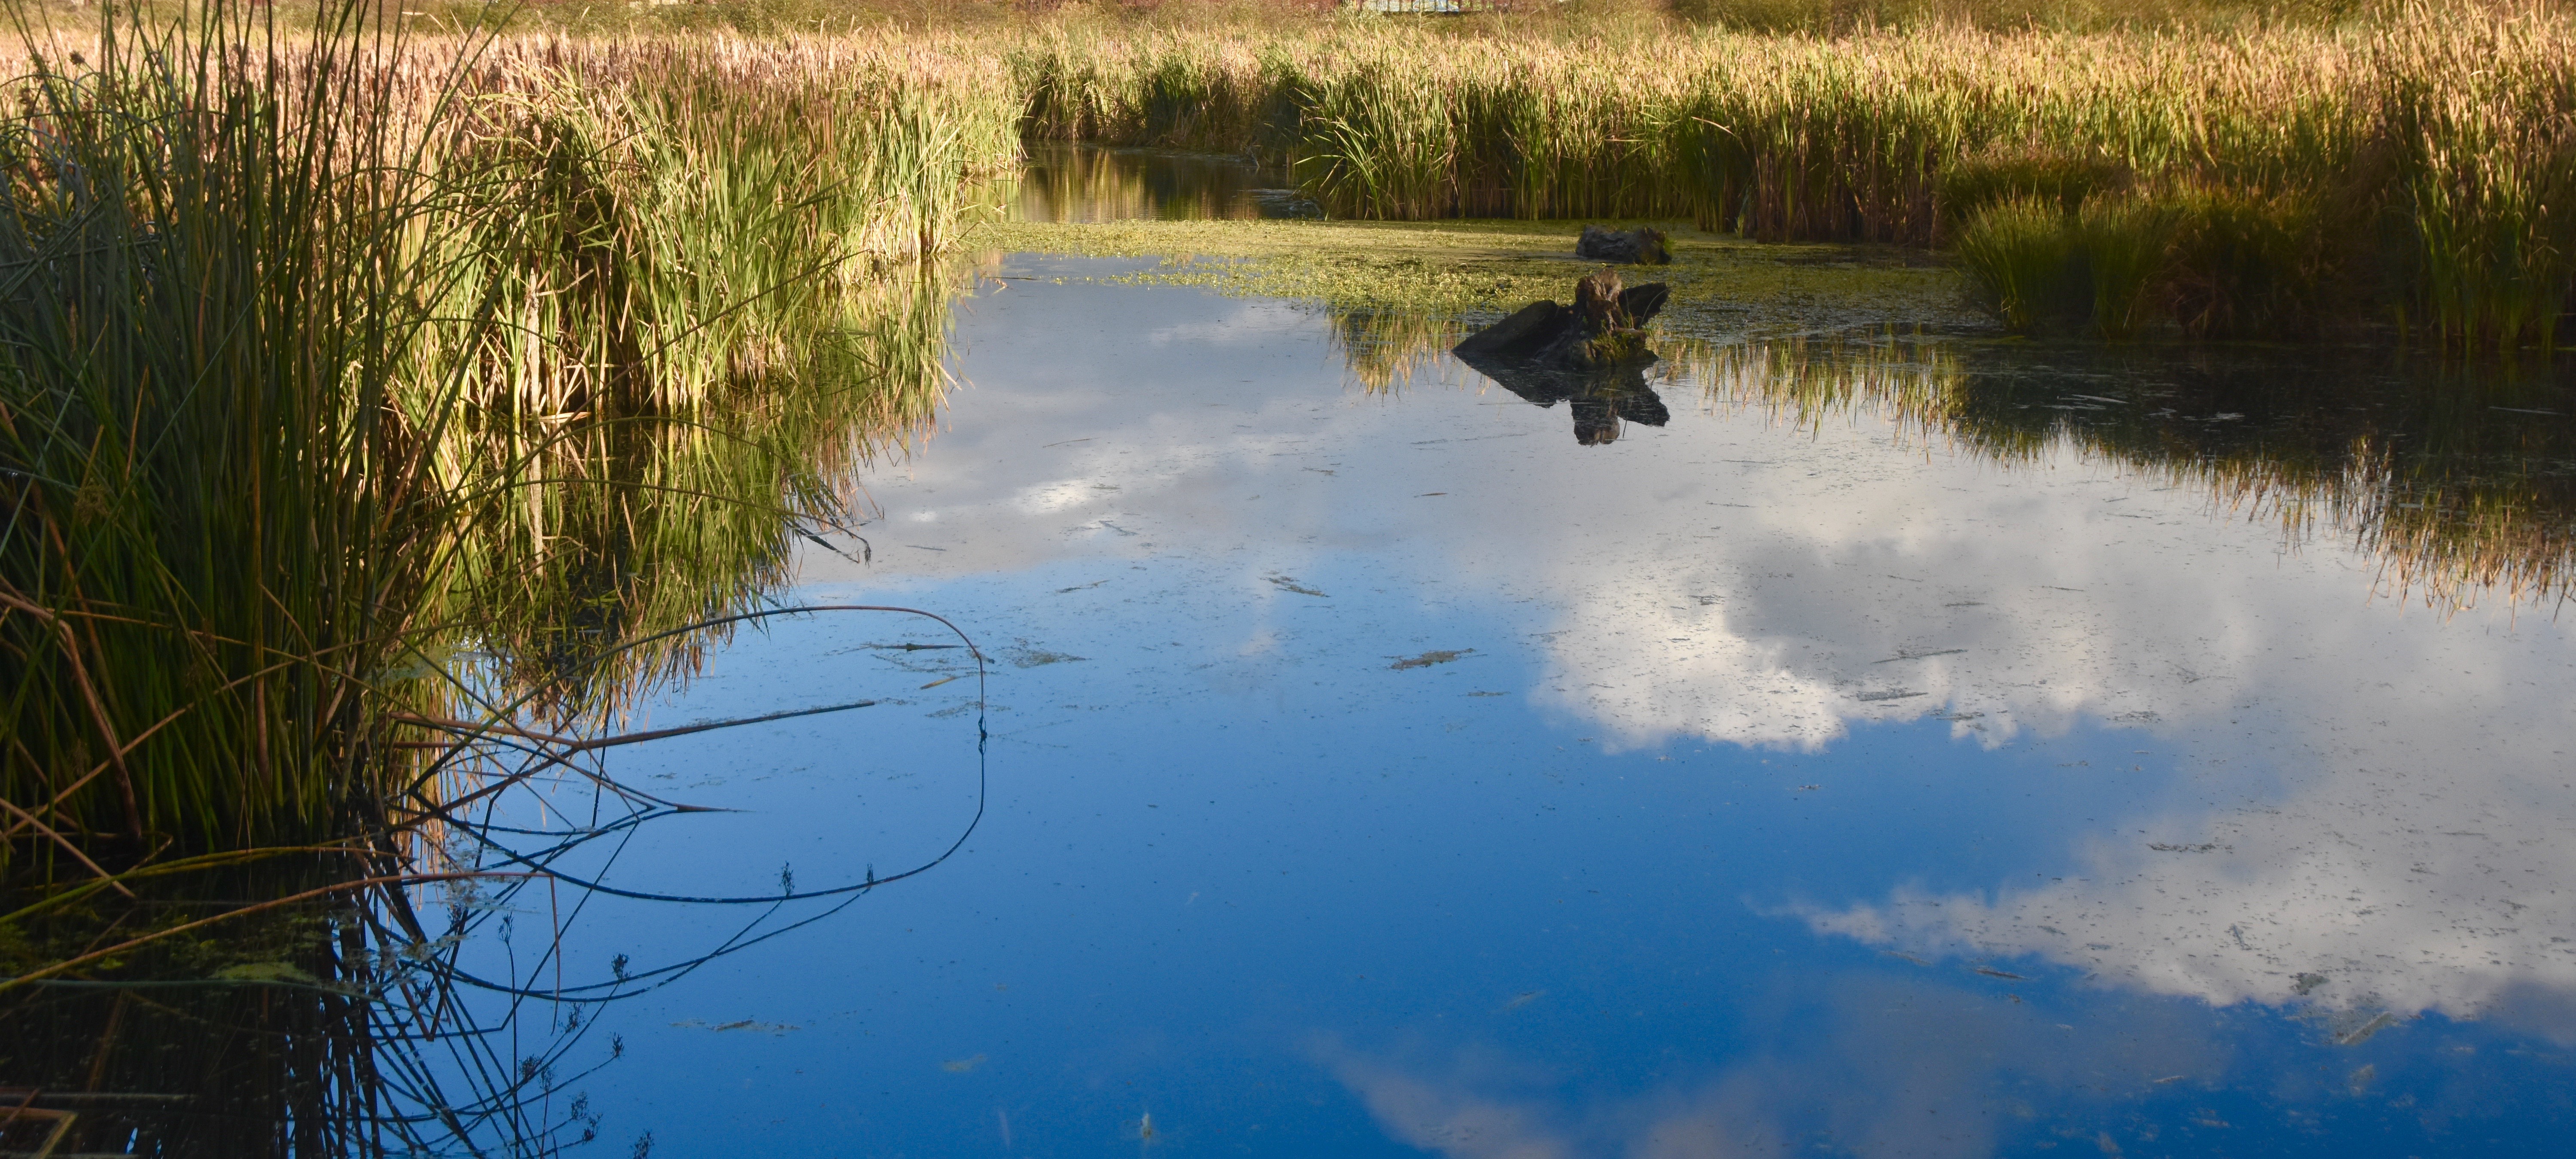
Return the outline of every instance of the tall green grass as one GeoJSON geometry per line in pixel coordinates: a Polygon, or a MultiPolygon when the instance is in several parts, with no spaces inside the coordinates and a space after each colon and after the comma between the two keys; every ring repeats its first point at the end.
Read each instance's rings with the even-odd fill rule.
{"type": "MultiPolygon", "coordinates": [[[[272,10],[216,2],[178,19],[108,8],[72,55],[41,22],[23,21],[28,61],[0,121],[0,611],[1,857],[135,859],[168,847],[225,847],[308,839],[385,821],[408,713],[454,711],[490,691],[452,661],[473,650],[503,654],[512,680],[544,682],[574,653],[734,607],[779,567],[785,544],[841,510],[840,468],[924,421],[936,399],[946,299],[918,263],[954,241],[967,178],[1015,158],[1018,102],[966,74],[927,75],[909,50],[698,43],[409,42],[367,5],[327,5],[309,30],[275,23],[272,10]]],[[[637,660],[638,671],[668,670],[683,642],[637,660]]],[[[603,704],[590,690],[557,690],[560,705],[603,704]]]]}
{"type": "Polygon", "coordinates": [[[412,161],[426,143],[408,118],[381,117],[383,75],[369,60],[394,42],[364,11],[345,10],[303,46],[276,45],[244,11],[214,4],[173,25],[110,9],[83,54],[37,55],[0,128],[0,473],[7,511],[0,537],[0,666],[12,837],[41,826],[85,839],[114,833],[140,854],[167,840],[256,842],[326,822],[369,775],[367,679],[399,645],[430,560],[406,547],[445,509],[428,454],[439,432],[404,420],[405,392],[445,389],[410,365],[415,340],[436,320],[422,307],[443,276],[421,260],[448,191],[412,161]]]}

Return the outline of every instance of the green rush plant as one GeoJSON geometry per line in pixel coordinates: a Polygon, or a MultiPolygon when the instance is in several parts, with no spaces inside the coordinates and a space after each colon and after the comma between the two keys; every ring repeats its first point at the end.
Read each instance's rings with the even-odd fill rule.
{"type": "Polygon", "coordinates": [[[402,391],[445,389],[412,361],[443,275],[422,261],[446,191],[417,161],[427,142],[423,120],[382,114],[398,77],[386,63],[401,41],[366,5],[327,6],[310,34],[289,34],[249,5],[210,2],[168,21],[122,5],[102,9],[92,34],[64,47],[23,6],[12,11],[31,50],[0,121],[0,620],[0,787],[12,849],[107,841],[133,856],[167,844],[255,843],[334,821],[371,782],[370,679],[399,649],[433,560],[415,546],[446,505],[428,458],[440,432],[406,416],[424,411],[402,391]]]}

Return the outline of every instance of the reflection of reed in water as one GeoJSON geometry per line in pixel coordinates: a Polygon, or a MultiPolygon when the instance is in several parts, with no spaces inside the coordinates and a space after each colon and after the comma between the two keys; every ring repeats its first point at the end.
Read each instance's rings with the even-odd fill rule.
{"type": "Polygon", "coordinates": [[[2137,470],[2207,489],[2228,508],[2279,521],[2294,545],[2314,535],[2320,522],[2381,563],[2383,582],[2398,595],[2417,594],[2434,606],[2466,608],[2491,591],[2517,602],[2563,599],[2576,575],[2576,485],[2565,465],[2576,460],[2576,434],[2563,389],[2548,381],[2435,369],[2420,373],[2369,365],[2279,361],[2255,352],[2185,356],[2149,351],[2032,352],[1889,337],[1874,340],[1758,342],[1685,351],[1711,405],[1761,406],[1802,425],[1856,407],[2001,462],[2030,462],[2061,439],[2137,470]]]}
{"type": "MultiPolygon", "coordinates": [[[[2061,439],[2135,469],[2204,488],[2231,509],[2278,520],[2294,544],[2314,535],[2320,522],[2381,562],[2386,586],[2442,607],[2467,607],[2491,591],[2517,602],[2562,599],[2576,574],[2576,405],[2548,373],[2469,372],[2430,361],[2421,372],[2375,363],[2283,359],[2254,351],[2028,350],[1888,335],[1718,342],[1658,335],[1655,383],[1697,380],[1707,406],[1760,408],[1800,426],[1859,408],[1905,429],[2005,463],[2030,462],[2061,439]]],[[[1332,337],[1351,375],[1369,392],[1395,391],[1438,366],[1444,353],[1475,326],[1445,315],[1378,308],[1334,310],[1332,337]]]]}
{"type": "Polygon", "coordinates": [[[1025,166],[1015,177],[995,187],[1007,212],[1016,220],[1043,222],[1099,222],[1133,220],[1248,220],[1265,216],[1263,203],[1254,198],[1253,190],[1290,184],[1283,175],[1264,182],[1258,169],[1233,159],[1196,155],[1157,154],[1055,143],[1031,144],[1025,166]]]}
{"type": "MultiPolygon", "coordinates": [[[[404,807],[432,820],[328,846],[198,855],[94,880],[0,894],[0,1088],[19,1111],[0,1114],[0,1154],[210,1156],[550,1155],[598,1136],[603,1123],[576,1091],[580,1080],[623,1053],[622,1039],[595,1040],[608,1006],[673,983],[711,961],[832,916],[872,893],[936,868],[962,847],[982,817],[982,658],[972,641],[943,621],[975,663],[977,717],[971,726],[973,805],[953,838],[924,859],[802,885],[782,867],[775,887],[745,895],[680,896],[619,889],[605,877],[639,828],[693,810],[617,782],[600,754],[626,744],[865,708],[872,702],[798,706],[750,717],[578,741],[519,728],[448,723],[429,729],[404,807]],[[566,963],[577,917],[637,903],[744,911],[738,927],[673,960],[566,963]]],[[[744,618],[905,609],[820,607],[753,612],[744,618]]]]}
{"type": "MultiPolygon", "coordinates": [[[[562,1089],[613,1051],[585,1039],[583,1020],[555,1010],[512,1027],[487,1024],[450,965],[454,938],[427,937],[397,891],[352,890],[239,918],[135,949],[77,980],[47,979],[0,993],[0,1095],[17,1111],[0,1111],[0,1153],[228,1158],[245,1156],[322,1157],[460,1153],[550,1154],[595,1129],[598,1120],[562,1089]]],[[[129,901],[106,894],[23,918],[6,956],[9,975],[93,947],[238,909],[246,898],[286,897],[347,883],[370,873],[368,859],[309,854],[136,882],[140,898],[129,901]]]]}
{"type": "Polygon", "coordinates": [[[942,356],[953,286],[942,271],[922,269],[831,292],[804,323],[812,333],[798,364],[750,369],[714,390],[716,403],[672,409],[606,400],[593,412],[528,417],[497,414],[458,432],[453,455],[468,470],[501,480],[518,470],[524,482],[495,489],[465,520],[448,619],[461,625],[453,644],[490,654],[503,687],[538,692],[531,709],[556,722],[627,704],[659,679],[692,670],[703,647],[723,632],[681,634],[599,666],[588,661],[630,640],[747,609],[785,580],[793,548],[812,541],[857,555],[869,549],[850,533],[857,465],[927,429],[946,385],[942,356]]]}
{"type": "MultiPolygon", "coordinates": [[[[964,178],[1014,145],[1012,102],[967,100],[889,60],[739,45],[505,43],[443,90],[441,60],[402,57],[363,4],[332,10],[309,41],[221,2],[185,16],[204,44],[127,5],[101,16],[99,62],[13,81],[0,127],[0,257],[29,275],[0,288],[0,667],[10,700],[0,786],[0,1085],[20,1088],[0,1150],[210,1155],[442,1153],[554,1151],[583,1111],[547,1104],[560,1054],[511,1050],[510,1025],[461,1023],[473,989],[505,1024],[538,989],[533,977],[458,971],[455,952],[510,907],[457,904],[444,924],[409,913],[399,887],[446,881],[556,884],[548,857],[472,844],[489,822],[460,814],[565,775],[584,741],[534,737],[528,714],[588,736],[641,680],[671,672],[779,573],[793,536],[830,534],[855,460],[917,431],[937,402],[948,290],[911,264],[952,237],[964,178]],[[452,759],[458,731],[520,745],[517,765],[452,759]]],[[[560,1006],[632,990],[620,974],[546,995],[557,1036],[585,1023],[560,1006]]],[[[670,807],[619,791],[630,820],[554,838],[564,850],[670,807]]]]}
{"type": "Polygon", "coordinates": [[[1400,391],[1473,328],[1447,315],[1390,309],[1331,310],[1331,340],[1350,374],[1368,394],[1388,394],[1400,391]]]}

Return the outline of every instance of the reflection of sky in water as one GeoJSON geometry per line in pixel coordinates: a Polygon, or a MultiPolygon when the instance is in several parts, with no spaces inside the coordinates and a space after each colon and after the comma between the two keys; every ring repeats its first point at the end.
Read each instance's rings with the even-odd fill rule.
{"type": "MultiPolygon", "coordinates": [[[[1087,1154],[1144,1150],[1450,1156],[2093,1153],[2532,1153],[2566,1116],[2576,983],[2567,763],[2569,641],[2545,613],[2435,612],[2369,596],[2374,565],[2327,543],[2285,555],[2276,529],[2213,512],[2206,494],[2060,453],[2008,468],[1851,416],[1804,429],[1665,387],[1672,422],[1583,448],[1564,418],[1500,391],[1419,380],[1395,398],[1347,390],[1321,316],[1185,290],[1014,282],[966,313],[953,410],[909,465],[872,474],[874,567],[810,559],[800,599],[909,603],[955,617],[994,652],[990,811],[957,860],[604,1015],[630,1053],[590,1082],[613,1132],[653,1129],[659,1154],[1087,1154]]],[[[611,768],[675,799],[747,810],[659,821],[626,847],[612,879],[626,888],[749,893],[857,879],[937,853],[974,809],[973,717],[956,653],[868,646],[941,642],[934,628],[852,616],[744,634],[651,723],[883,695],[879,708],[648,745],[611,768]]],[[[566,971],[692,955],[742,916],[593,900],[566,971]]]]}

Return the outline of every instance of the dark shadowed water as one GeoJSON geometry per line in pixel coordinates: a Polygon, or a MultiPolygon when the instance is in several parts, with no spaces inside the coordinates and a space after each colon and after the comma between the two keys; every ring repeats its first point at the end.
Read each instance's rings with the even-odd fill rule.
{"type": "Polygon", "coordinates": [[[1096,222],[1139,219],[1154,220],[1293,218],[1321,216],[1318,207],[1294,188],[1289,174],[1253,165],[1248,159],[1137,148],[1114,148],[1062,142],[1031,142],[1023,169],[1002,193],[1001,205],[1012,220],[1051,222],[1096,222]]]}
{"type": "MultiPolygon", "coordinates": [[[[950,617],[991,659],[981,711],[975,664],[935,622],[863,612],[776,619],[709,656],[703,675],[642,708],[638,728],[873,698],[875,706],[621,749],[608,770],[673,801],[735,810],[662,818],[558,864],[637,893],[753,897],[866,883],[951,855],[928,872],[857,894],[749,908],[520,894],[515,933],[466,947],[496,977],[561,936],[563,978],[595,983],[833,913],[594,1013],[582,1063],[623,1055],[580,1082],[606,1153],[851,1156],[1439,1156],[2558,1155],[2576,1111],[2575,641],[2558,610],[2576,403],[2554,380],[2411,373],[2386,356],[1815,343],[1677,355],[1616,396],[1525,397],[1436,355],[1395,388],[1369,386],[1336,319],[1295,304],[1086,280],[1133,264],[1015,255],[961,312],[951,405],[909,457],[866,473],[868,564],[814,550],[780,604],[904,604],[950,617]]],[[[529,829],[586,816],[588,791],[568,784],[529,829]]]]}

